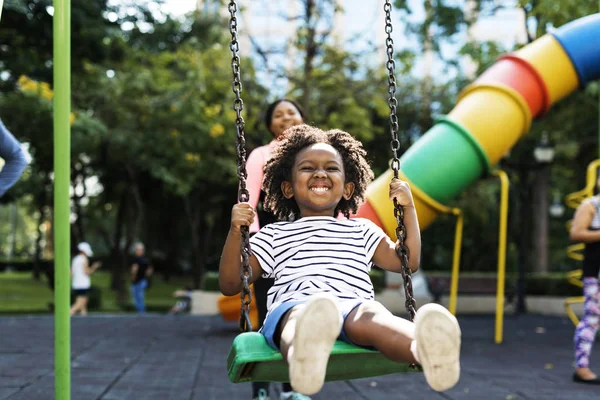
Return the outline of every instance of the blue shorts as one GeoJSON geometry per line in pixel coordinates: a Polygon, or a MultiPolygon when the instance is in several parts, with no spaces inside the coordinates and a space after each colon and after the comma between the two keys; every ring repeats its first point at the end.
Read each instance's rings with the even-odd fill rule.
{"type": "MultiPolygon", "coordinates": [[[[274,339],[278,325],[282,317],[293,307],[300,304],[303,304],[307,301],[290,301],[280,304],[277,308],[270,312],[266,318],[260,331],[266,339],[269,346],[279,351],[279,349],[275,343],[274,339]]],[[[361,299],[354,300],[348,300],[338,301],[337,304],[341,314],[343,323],[344,323],[349,313],[365,301],[361,299]]],[[[374,349],[369,347],[360,346],[350,341],[345,332],[342,323],[342,328],[338,339],[357,346],[369,349],[374,349]]]]}

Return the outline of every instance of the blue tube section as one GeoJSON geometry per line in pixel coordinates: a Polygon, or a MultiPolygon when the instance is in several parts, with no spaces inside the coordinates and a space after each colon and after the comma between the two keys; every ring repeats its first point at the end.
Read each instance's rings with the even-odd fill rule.
{"type": "Polygon", "coordinates": [[[590,82],[600,78],[600,12],[577,20],[567,24],[555,30],[552,34],[561,45],[570,58],[575,68],[578,75],[581,88],[590,82]]]}

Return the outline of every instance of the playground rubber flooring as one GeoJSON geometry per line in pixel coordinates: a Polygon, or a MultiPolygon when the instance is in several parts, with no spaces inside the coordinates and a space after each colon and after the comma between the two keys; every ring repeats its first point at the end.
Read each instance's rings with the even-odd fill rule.
{"type": "MultiPolygon", "coordinates": [[[[251,399],[250,384],[231,384],[227,379],[225,362],[231,341],[237,333],[236,324],[223,322],[219,317],[147,315],[142,316],[99,316],[77,317],[72,320],[72,366],[71,383],[73,400],[101,399],[106,400],[182,400],[251,399]]],[[[497,345],[493,343],[494,320],[492,316],[472,316],[459,318],[463,332],[462,373],[458,386],[447,392],[437,393],[427,387],[423,375],[419,373],[399,374],[350,381],[330,382],[312,399],[467,399],[488,400],[546,399],[583,400],[600,399],[600,386],[576,384],[571,381],[573,369],[572,335],[574,328],[567,318],[524,315],[505,319],[504,344],[497,345]]],[[[0,400],[54,400],[53,318],[49,316],[21,317],[0,317],[0,400]]],[[[278,399],[280,384],[272,384],[271,399],[278,399]]],[[[593,360],[592,366],[600,372],[600,363],[593,360]]]]}

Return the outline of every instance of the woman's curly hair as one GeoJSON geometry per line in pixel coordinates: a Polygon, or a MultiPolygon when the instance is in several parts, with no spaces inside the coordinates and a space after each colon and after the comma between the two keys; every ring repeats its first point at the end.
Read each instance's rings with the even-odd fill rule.
{"type": "Polygon", "coordinates": [[[361,142],[348,133],[337,129],[326,131],[304,124],[289,128],[279,141],[264,169],[263,189],[266,193],[264,207],[269,210],[280,220],[294,220],[300,218],[298,206],[294,198],[288,199],[283,195],[281,188],[282,182],[286,181],[291,182],[293,166],[298,153],[307,147],[319,143],[325,143],[330,145],[338,151],[342,158],[345,175],[345,183],[352,182],[355,186],[352,197],[348,200],[342,198],[335,209],[334,216],[341,212],[347,217],[356,212],[359,206],[363,202],[367,185],[373,180],[374,175],[366,158],[367,154],[363,147],[361,142]]]}

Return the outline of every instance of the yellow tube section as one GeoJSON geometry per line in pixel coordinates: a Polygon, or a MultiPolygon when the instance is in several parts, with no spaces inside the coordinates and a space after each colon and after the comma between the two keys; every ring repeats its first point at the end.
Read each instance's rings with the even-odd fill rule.
{"type": "Polygon", "coordinates": [[[530,44],[517,51],[514,55],[527,61],[537,70],[547,87],[551,104],[554,104],[568,95],[579,87],[579,81],[577,73],[570,58],[557,40],[551,34],[546,34],[530,44]]]}
{"type": "MultiPolygon", "coordinates": [[[[379,217],[384,229],[388,236],[395,237],[396,232],[397,222],[393,212],[394,207],[392,202],[389,198],[389,185],[393,177],[393,171],[389,169],[370,184],[367,189],[366,198],[379,217]]],[[[441,213],[452,214],[452,208],[447,207],[433,199],[416,186],[404,175],[402,171],[399,171],[399,178],[409,183],[413,195],[420,228],[422,230],[426,229],[437,217],[441,213]]]]}
{"type": "Polygon", "coordinates": [[[495,165],[530,128],[532,119],[531,111],[524,98],[512,88],[501,84],[480,84],[476,83],[466,87],[460,94],[458,103],[448,116],[449,119],[459,123],[466,129],[479,144],[487,156],[491,165],[495,165]]]}

